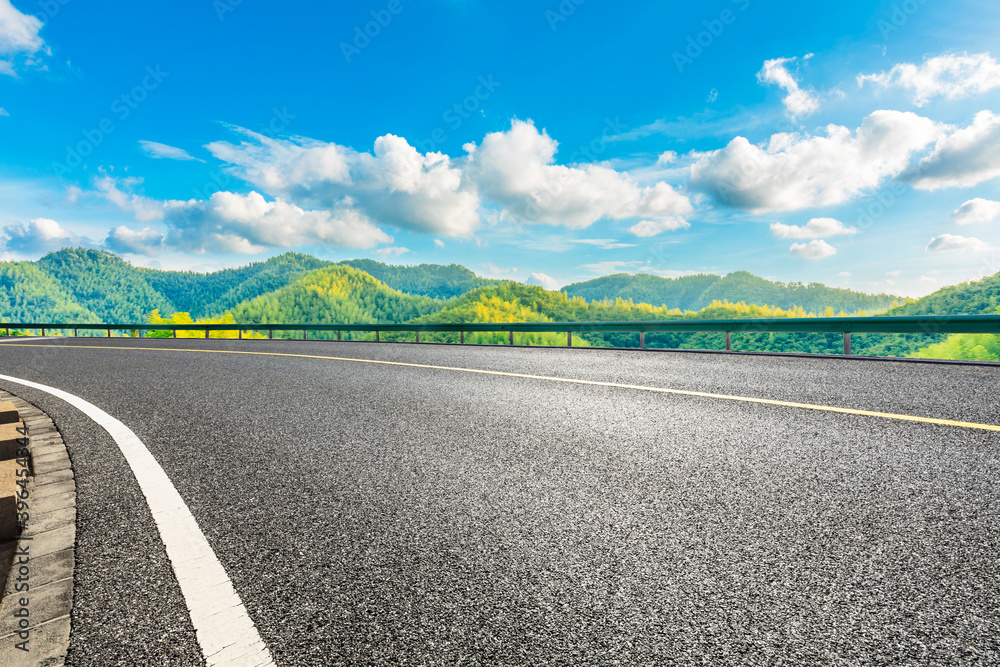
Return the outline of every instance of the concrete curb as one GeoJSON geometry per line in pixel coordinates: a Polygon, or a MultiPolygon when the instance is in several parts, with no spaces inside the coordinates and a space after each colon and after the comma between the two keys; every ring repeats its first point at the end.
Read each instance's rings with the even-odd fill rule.
{"type": "Polygon", "coordinates": [[[16,406],[28,430],[32,475],[29,479],[26,511],[29,516],[18,540],[13,564],[0,604],[0,663],[8,667],[64,666],[69,642],[75,565],[76,510],[76,487],[70,460],[61,435],[50,418],[36,407],[7,392],[0,391],[0,400],[10,401],[16,406]]]}

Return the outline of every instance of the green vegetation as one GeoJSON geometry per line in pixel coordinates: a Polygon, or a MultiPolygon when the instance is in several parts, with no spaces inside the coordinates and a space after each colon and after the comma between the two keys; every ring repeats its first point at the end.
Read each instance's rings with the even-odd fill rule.
{"type": "Polygon", "coordinates": [[[502,281],[481,278],[465,267],[454,264],[445,266],[441,265],[422,264],[418,266],[393,266],[367,259],[341,261],[341,264],[351,266],[372,276],[389,287],[405,293],[443,299],[456,297],[477,288],[501,283],[502,281]]]}
{"type": "Polygon", "coordinates": [[[636,302],[694,311],[707,307],[713,302],[748,303],[785,308],[799,307],[810,313],[821,313],[830,308],[836,311],[878,313],[902,304],[907,300],[884,294],[872,295],[831,287],[816,283],[809,284],[772,282],[745,272],[736,272],[723,276],[703,274],[670,279],[647,274],[616,274],[566,286],[563,291],[572,296],[579,296],[591,301],[612,300],[619,298],[636,302]]]}
{"type": "MultiPolygon", "coordinates": [[[[62,250],[45,256],[37,262],[37,267],[57,281],[62,288],[70,294],[78,306],[85,308],[97,316],[97,321],[113,323],[128,323],[142,321],[147,313],[154,309],[175,310],[165,296],[153,289],[136,268],[110,252],[78,248],[62,250]]],[[[74,317],[71,321],[80,321],[74,317]]]]}
{"type": "MultiPolygon", "coordinates": [[[[242,267],[209,273],[166,271],[135,267],[109,252],[85,249],[65,249],[33,262],[0,262],[0,320],[9,322],[122,323],[148,321],[159,324],[202,323],[291,324],[299,323],[506,322],[608,321],[834,316],[843,315],[935,315],[993,313],[1000,310],[1000,275],[943,289],[919,300],[901,300],[888,295],[868,295],[816,284],[774,283],[741,271],[727,276],[700,275],[669,279],[648,275],[614,275],[568,286],[562,293],[518,283],[485,279],[458,265],[392,266],[366,259],[335,263],[292,252],[242,267]]],[[[853,345],[856,354],[1000,360],[1000,337],[990,335],[888,334],[854,334],[853,345]]],[[[843,347],[840,335],[740,332],[733,335],[734,350],[839,353],[843,347]]],[[[647,347],[691,349],[722,349],[725,339],[722,333],[647,334],[647,347]]],[[[574,335],[576,345],[636,347],[639,335],[629,332],[574,335]]],[[[565,345],[565,333],[515,334],[518,344],[565,345]]],[[[507,333],[469,333],[468,343],[506,343],[507,333]]],[[[458,333],[423,333],[420,340],[458,342],[458,333]]],[[[413,333],[383,334],[383,340],[412,340],[413,333]]],[[[348,334],[348,338],[371,339],[374,334],[348,334]]],[[[281,337],[299,336],[297,332],[275,332],[281,337]]],[[[152,335],[173,335],[167,329],[152,335]]],[[[236,332],[217,335],[235,338],[236,332]]],[[[203,336],[197,332],[179,336],[203,336]]]]}
{"type": "MultiPolygon", "coordinates": [[[[324,324],[355,324],[400,323],[441,310],[447,302],[424,296],[412,296],[386,286],[368,274],[346,265],[337,265],[310,272],[292,283],[276,291],[256,297],[237,306],[231,312],[237,322],[251,324],[286,324],[301,323],[324,324]]],[[[281,336],[292,337],[292,332],[281,332],[281,336]]],[[[315,334],[320,339],[331,334],[315,334]]]]}
{"type": "Polygon", "coordinates": [[[74,297],[66,291],[56,279],[31,262],[2,262],[0,266],[0,313],[6,322],[50,322],[54,323],[69,322],[96,323],[101,321],[100,317],[75,301],[74,297]]]}
{"type": "Polygon", "coordinates": [[[309,272],[333,264],[307,255],[289,252],[262,262],[251,263],[247,266],[207,273],[138,269],[152,287],[161,293],[175,306],[182,309],[196,317],[219,315],[247,300],[285,287],[309,272]]]}
{"type": "MultiPolygon", "coordinates": [[[[196,322],[187,312],[178,312],[169,317],[162,317],[158,310],[153,310],[148,319],[150,324],[159,325],[166,325],[177,324],[181,325],[200,324],[237,324],[233,315],[228,313],[222,317],[214,318],[199,318],[196,322]]],[[[240,336],[239,331],[210,331],[209,338],[235,339],[240,336]]],[[[204,333],[196,330],[179,330],[175,332],[177,338],[204,338],[204,333]]],[[[174,329],[147,331],[146,337],[161,338],[169,338],[174,336],[174,329]]],[[[248,331],[243,333],[243,338],[251,338],[260,339],[267,338],[264,334],[248,331]]]]}

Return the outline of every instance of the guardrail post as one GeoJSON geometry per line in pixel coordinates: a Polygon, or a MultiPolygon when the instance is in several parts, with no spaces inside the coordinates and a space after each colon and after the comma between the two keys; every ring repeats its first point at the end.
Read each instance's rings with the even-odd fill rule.
{"type": "Polygon", "coordinates": [[[242,340],[243,336],[243,331],[241,328],[238,332],[238,339],[241,340],[242,340]]]}
{"type": "Polygon", "coordinates": [[[45,328],[42,328],[41,331],[41,337],[45,337],[45,328]]]}
{"type": "Polygon", "coordinates": [[[142,329],[138,329],[138,337],[140,338],[144,338],[144,330],[142,329]]]}
{"type": "Polygon", "coordinates": [[[78,330],[76,329],[74,329],[74,337],[78,337],[78,330]]]}
{"type": "Polygon", "coordinates": [[[342,332],[338,330],[337,333],[337,340],[338,342],[341,341],[341,334],[342,332]]]}
{"type": "Polygon", "coordinates": [[[420,343],[420,333],[421,332],[417,331],[415,333],[415,341],[416,343],[420,343]]]}
{"type": "Polygon", "coordinates": [[[641,332],[640,331],[639,336],[640,349],[645,349],[645,332],[641,332]]]}
{"type": "Polygon", "coordinates": [[[303,335],[302,339],[303,341],[307,340],[307,330],[305,329],[303,329],[303,335]]]}
{"type": "Polygon", "coordinates": [[[6,328],[6,336],[9,337],[10,337],[10,327],[6,328]]]}
{"type": "Polygon", "coordinates": [[[514,344],[514,333],[512,329],[509,333],[509,345],[513,346],[514,344]]]}
{"type": "Polygon", "coordinates": [[[572,337],[572,332],[567,332],[567,346],[572,348],[573,344],[572,337]]]}
{"type": "Polygon", "coordinates": [[[851,333],[846,331],[843,335],[844,356],[852,356],[851,341],[851,333]]]}
{"type": "Polygon", "coordinates": [[[380,342],[380,333],[377,329],[375,332],[376,336],[376,341],[377,343],[380,342]]]}
{"type": "Polygon", "coordinates": [[[111,328],[107,329],[107,337],[111,337],[111,328]]]}
{"type": "MultiPolygon", "coordinates": [[[[460,332],[460,344],[464,344],[464,330],[463,330],[461,331],[460,332]]],[[[8,336],[9,334],[9,329],[8,331],[8,336]]]]}
{"type": "Polygon", "coordinates": [[[728,331],[725,334],[725,347],[726,351],[732,351],[732,333],[728,331]]]}
{"type": "Polygon", "coordinates": [[[209,337],[209,329],[207,326],[205,329],[205,339],[208,339],[209,337]]]}
{"type": "Polygon", "coordinates": [[[177,331],[178,330],[174,329],[172,331],[172,336],[175,340],[177,337],[177,331]]]}

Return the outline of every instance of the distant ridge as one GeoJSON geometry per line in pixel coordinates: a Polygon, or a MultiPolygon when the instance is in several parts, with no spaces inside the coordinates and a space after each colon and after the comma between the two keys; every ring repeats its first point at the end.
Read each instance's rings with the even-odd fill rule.
{"type": "Polygon", "coordinates": [[[612,300],[620,298],[634,302],[685,310],[699,310],[708,306],[714,301],[742,302],[788,309],[797,306],[811,313],[823,313],[830,307],[836,312],[880,312],[906,300],[902,297],[885,294],[872,295],[839,288],[832,288],[819,283],[780,283],[767,280],[744,271],[739,271],[723,276],[702,274],[673,278],[666,278],[649,274],[616,274],[565,286],[562,290],[571,296],[577,296],[590,300],[612,300]]]}

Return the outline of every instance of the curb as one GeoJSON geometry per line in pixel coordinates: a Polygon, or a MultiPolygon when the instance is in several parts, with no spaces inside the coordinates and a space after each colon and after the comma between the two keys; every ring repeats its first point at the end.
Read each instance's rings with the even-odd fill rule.
{"type": "Polygon", "coordinates": [[[62,437],[50,418],[38,408],[7,392],[0,390],[0,400],[13,403],[27,427],[31,475],[20,511],[26,514],[16,546],[13,563],[0,602],[0,663],[8,667],[64,666],[69,643],[75,563],[76,509],[76,486],[70,460],[62,437]]]}

